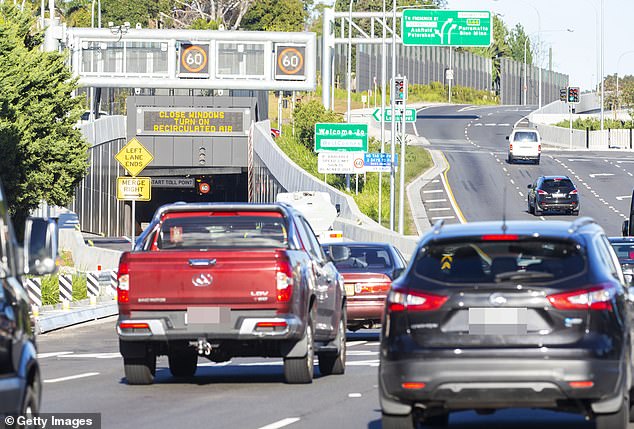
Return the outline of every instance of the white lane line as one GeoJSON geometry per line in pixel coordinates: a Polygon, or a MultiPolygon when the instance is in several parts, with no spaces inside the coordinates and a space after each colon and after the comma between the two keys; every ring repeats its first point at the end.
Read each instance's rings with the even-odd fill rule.
{"type": "Polygon", "coordinates": [[[428,190],[422,192],[424,193],[442,193],[445,191],[441,189],[439,190],[428,190]]]}
{"type": "Polygon", "coordinates": [[[588,175],[592,178],[600,177],[613,176],[615,175],[612,173],[597,173],[588,175]]]}
{"type": "Polygon", "coordinates": [[[283,361],[265,361],[267,362],[262,362],[242,363],[238,365],[240,366],[244,366],[248,367],[255,366],[279,366],[283,365],[283,361]]]}
{"type": "Polygon", "coordinates": [[[88,373],[84,373],[71,376],[64,377],[53,379],[44,380],[43,382],[46,383],[54,383],[73,380],[83,378],[99,375],[99,372],[90,372],[88,373]]]}
{"type": "Polygon", "coordinates": [[[378,367],[379,365],[379,361],[377,358],[376,360],[372,360],[354,361],[348,361],[346,362],[346,366],[363,366],[378,367]]]}
{"type": "Polygon", "coordinates": [[[519,195],[522,197],[524,197],[524,194],[521,192],[519,192],[519,195]]]}
{"type": "Polygon", "coordinates": [[[441,181],[439,179],[435,179],[430,182],[432,183],[438,183],[441,181]]]}
{"type": "Polygon", "coordinates": [[[630,176],[632,176],[634,175],[630,172],[626,173],[630,176]]]}
{"type": "Polygon", "coordinates": [[[65,351],[63,352],[54,352],[44,353],[40,353],[37,355],[38,359],[61,356],[64,355],[73,353],[70,351],[65,351]]]}
{"type": "Polygon", "coordinates": [[[512,179],[510,179],[510,183],[514,185],[515,185],[515,181],[512,179]]]}
{"type": "Polygon", "coordinates": [[[346,344],[349,347],[366,344],[368,342],[366,341],[347,341],[346,344]]]}
{"type": "Polygon", "coordinates": [[[362,394],[360,393],[349,393],[348,396],[350,398],[361,398],[362,396],[362,394]]]}
{"type": "Polygon", "coordinates": [[[301,419],[297,417],[289,417],[291,418],[286,418],[262,427],[258,428],[259,429],[280,429],[280,428],[288,426],[299,421],[301,419]]]}
{"type": "Polygon", "coordinates": [[[506,123],[502,123],[498,124],[498,126],[510,126],[510,124],[506,123]]]}
{"type": "Polygon", "coordinates": [[[451,219],[453,219],[456,217],[454,216],[438,216],[436,217],[431,217],[432,220],[451,219]]]}
{"type": "Polygon", "coordinates": [[[504,172],[507,172],[508,171],[506,167],[504,167],[502,168],[504,172]]]}
{"type": "Polygon", "coordinates": [[[424,200],[425,203],[432,203],[441,202],[445,202],[448,200],[446,199],[435,199],[431,200],[424,200]]]}
{"type": "Polygon", "coordinates": [[[482,126],[482,123],[478,123],[474,124],[475,127],[479,127],[482,126]]]}
{"type": "Polygon", "coordinates": [[[367,346],[379,346],[380,344],[380,342],[369,342],[368,341],[367,346]]]}
{"type": "Polygon", "coordinates": [[[571,162],[588,162],[592,161],[591,159],[579,158],[571,158],[567,160],[571,162]]]}
{"type": "Polygon", "coordinates": [[[432,212],[435,211],[444,211],[451,210],[451,208],[447,208],[449,207],[445,208],[434,208],[428,209],[426,210],[432,212]]]}
{"type": "Polygon", "coordinates": [[[199,367],[222,367],[231,364],[231,360],[229,361],[217,363],[215,362],[208,362],[196,365],[199,367]]]}
{"type": "Polygon", "coordinates": [[[483,125],[487,126],[496,126],[499,124],[493,123],[487,123],[483,125]]]}
{"type": "Polygon", "coordinates": [[[347,350],[346,352],[347,356],[375,356],[379,354],[379,352],[378,351],[364,350],[347,350]]]}
{"type": "MultiPolygon", "coordinates": [[[[631,197],[631,195],[627,195],[625,196],[618,196],[615,198],[619,201],[621,201],[625,199],[630,199],[631,197]]],[[[38,356],[39,358],[39,355],[38,356]]]]}
{"type": "Polygon", "coordinates": [[[118,352],[111,353],[90,353],[78,354],[74,353],[61,355],[60,357],[65,358],[86,358],[109,359],[120,358],[123,356],[118,352]]]}

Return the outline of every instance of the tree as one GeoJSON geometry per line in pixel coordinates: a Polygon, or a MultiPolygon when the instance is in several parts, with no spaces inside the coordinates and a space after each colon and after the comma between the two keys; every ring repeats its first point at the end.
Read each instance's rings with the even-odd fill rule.
{"type": "Polygon", "coordinates": [[[245,30],[262,31],[303,31],[308,17],[309,13],[304,4],[301,0],[259,0],[253,5],[245,15],[242,22],[242,26],[245,30]]]}
{"type": "Polygon", "coordinates": [[[10,211],[17,225],[22,225],[29,212],[38,206],[42,199],[50,204],[63,206],[70,203],[75,187],[87,172],[88,145],[75,125],[82,113],[81,100],[71,96],[77,85],[65,63],[65,56],[56,52],[44,52],[40,50],[43,39],[42,33],[35,30],[35,20],[29,9],[22,11],[10,2],[0,3],[0,154],[0,176],[3,182],[10,211]]]}
{"type": "Polygon", "coordinates": [[[242,20],[249,9],[257,0],[176,0],[172,9],[171,16],[176,27],[185,28],[190,26],[195,20],[200,19],[204,20],[208,22],[212,21],[220,24],[226,29],[236,30],[240,27],[242,20]]]}
{"type": "Polygon", "coordinates": [[[498,90],[500,85],[500,77],[501,71],[500,58],[504,57],[508,57],[510,50],[508,43],[509,32],[505,24],[497,15],[493,15],[493,41],[491,45],[487,47],[483,47],[467,48],[468,51],[492,60],[492,81],[494,89],[498,90]]]}
{"type": "Polygon", "coordinates": [[[509,54],[512,59],[519,62],[524,62],[525,48],[526,45],[526,64],[533,64],[533,47],[531,46],[531,42],[522,25],[519,22],[509,33],[508,38],[509,54]]]}
{"type": "Polygon", "coordinates": [[[106,27],[108,22],[112,22],[116,25],[120,25],[127,21],[134,27],[136,23],[140,23],[144,27],[155,28],[159,26],[159,22],[165,17],[170,17],[169,12],[172,8],[173,0],[136,0],[132,1],[124,0],[101,0],[102,12],[102,26],[106,27]]]}

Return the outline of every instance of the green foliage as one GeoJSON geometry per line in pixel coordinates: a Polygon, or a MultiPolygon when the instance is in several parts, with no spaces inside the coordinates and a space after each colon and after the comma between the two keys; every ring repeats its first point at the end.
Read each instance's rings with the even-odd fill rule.
{"type": "Polygon", "coordinates": [[[322,103],[317,100],[312,100],[306,103],[301,103],[296,106],[294,113],[295,129],[297,138],[299,142],[312,151],[314,147],[314,128],[316,123],[337,123],[342,122],[341,116],[330,110],[326,110],[322,103]]]}
{"type": "Polygon", "coordinates": [[[219,27],[219,22],[212,20],[207,21],[207,20],[200,18],[196,18],[192,23],[189,28],[199,30],[217,30],[219,27]]]}
{"type": "Polygon", "coordinates": [[[526,45],[526,60],[527,64],[533,64],[533,50],[530,39],[526,33],[522,24],[518,23],[509,33],[508,40],[509,54],[512,59],[519,62],[524,62],[524,56],[525,52],[524,48],[526,45]]]}
{"type": "Polygon", "coordinates": [[[308,18],[308,12],[305,8],[304,3],[300,0],[259,0],[254,3],[242,19],[241,27],[246,30],[259,31],[285,31],[292,32],[304,30],[304,26],[308,18]]]}
{"type": "Polygon", "coordinates": [[[108,22],[112,22],[116,25],[121,25],[125,22],[129,22],[134,29],[135,23],[141,23],[144,28],[154,28],[158,26],[158,22],[162,20],[161,12],[165,13],[169,13],[174,2],[171,0],[136,0],[132,1],[124,0],[101,0],[102,10],[102,26],[106,27],[108,22]]]}
{"type": "MultiPolygon", "coordinates": [[[[588,129],[591,131],[601,130],[600,119],[594,118],[578,118],[573,121],[573,129],[584,130],[588,129]]],[[[627,129],[634,128],[632,121],[624,121],[608,118],[604,118],[604,129],[627,129]]],[[[553,125],[564,128],[569,128],[570,126],[569,120],[564,120],[553,125]]]]}
{"type": "Polygon", "coordinates": [[[4,185],[11,213],[18,229],[31,210],[38,206],[41,200],[46,200],[49,204],[64,206],[70,202],[76,185],[86,173],[87,167],[88,146],[75,126],[82,111],[80,99],[72,97],[72,93],[77,87],[70,70],[66,67],[64,56],[56,52],[44,52],[40,50],[42,35],[35,30],[35,23],[30,11],[21,11],[10,2],[0,3],[0,154],[0,177],[4,185]]]}
{"type": "Polygon", "coordinates": [[[49,275],[42,278],[41,290],[42,294],[42,305],[56,305],[59,301],[59,279],[57,274],[49,275]]]}
{"type": "Polygon", "coordinates": [[[78,301],[87,298],[87,279],[85,273],[79,273],[72,276],[72,291],[73,301],[78,301]]]}

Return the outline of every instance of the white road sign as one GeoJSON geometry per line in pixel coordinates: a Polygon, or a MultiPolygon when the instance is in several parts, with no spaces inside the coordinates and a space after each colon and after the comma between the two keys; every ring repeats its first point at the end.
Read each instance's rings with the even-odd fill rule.
{"type": "Polygon", "coordinates": [[[320,152],[318,155],[318,172],[324,174],[345,174],[364,173],[364,152],[320,152]]]}

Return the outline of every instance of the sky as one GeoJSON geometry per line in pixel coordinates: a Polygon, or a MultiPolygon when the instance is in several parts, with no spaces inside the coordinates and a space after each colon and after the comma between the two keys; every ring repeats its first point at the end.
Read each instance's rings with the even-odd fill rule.
{"type": "MultiPolygon", "coordinates": [[[[553,50],[553,70],[570,75],[570,86],[579,86],[584,90],[595,88],[599,72],[598,63],[601,31],[600,18],[602,2],[604,13],[604,75],[614,75],[618,71],[619,76],[634,74],[634,0],[448,0],[448,8],[456,10],[486,10],[500,14],[507,27],[512,28],[518,23],[522,24],[533,41],[537,39],[536,33],[540,31],[541,44],[546,52],[551,45],[553,50]],[[573,29],[573,33],[566,32],[566,29],[573,29]]],[[[543,66],[548,67],[547,53],[544,58],[543,66]]]]}

